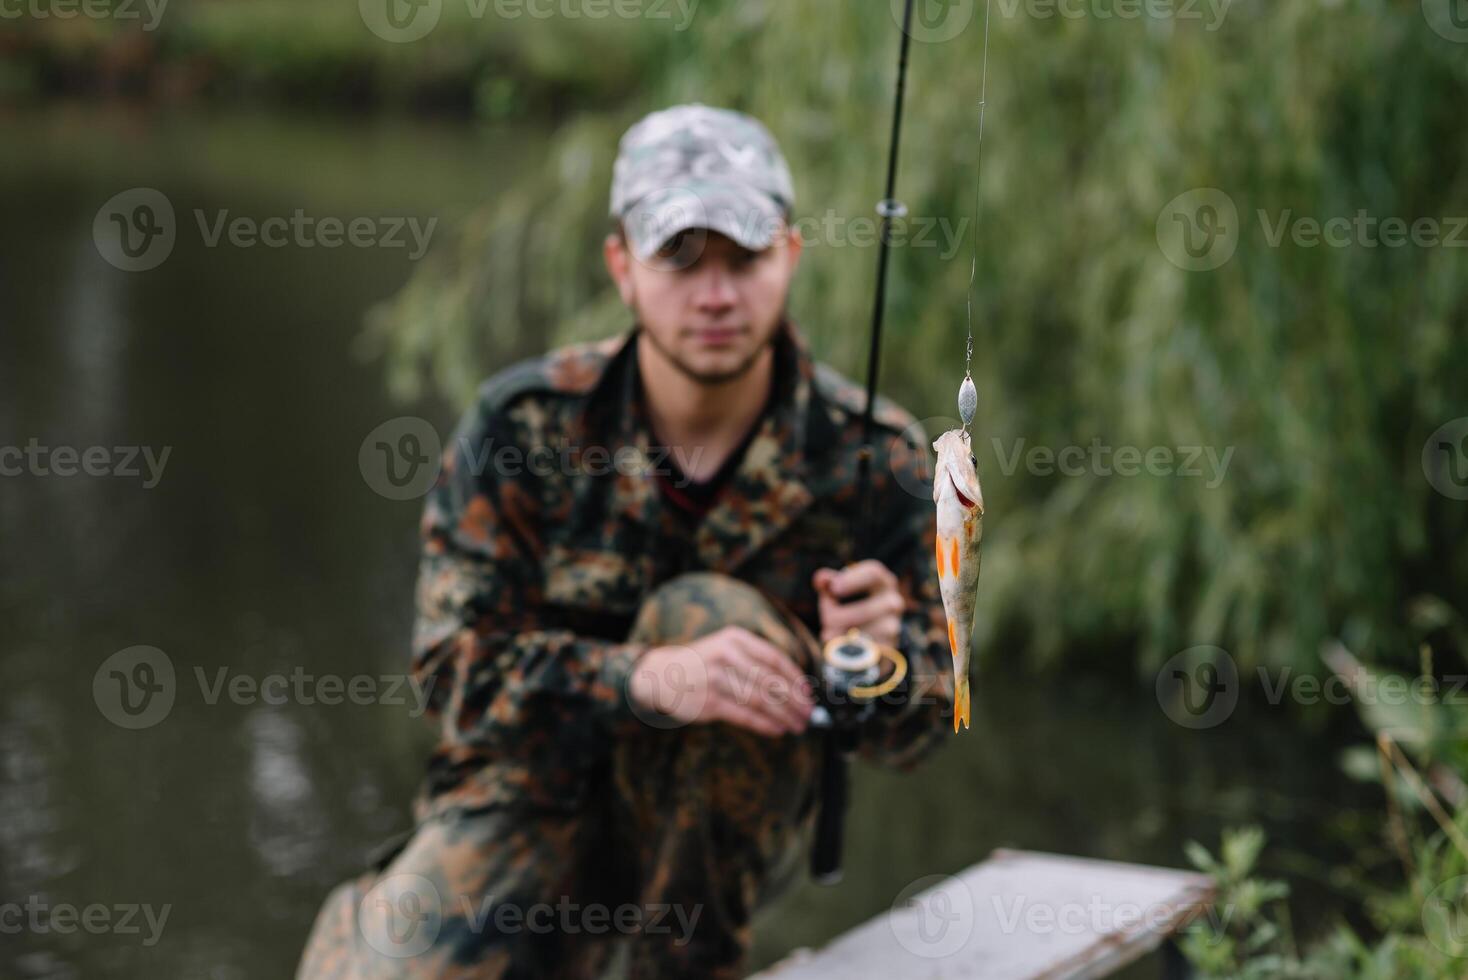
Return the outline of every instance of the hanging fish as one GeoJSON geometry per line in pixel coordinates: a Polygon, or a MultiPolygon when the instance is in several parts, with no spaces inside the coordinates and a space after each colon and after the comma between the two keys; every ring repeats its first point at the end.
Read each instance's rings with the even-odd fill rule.
{"type": "Polygon", "coordinates": [[[940,589],[948,624],[948,634],[955,678],[954,732],[961,722],[968,729],[970,719],[969,658],[980,568],[980,543],[982,534],[983,500],[969,434],[965,428],[944,432],[933,445],[938,457],[934,480],[934,497],[937,513],[936,555],[940,589]]]}

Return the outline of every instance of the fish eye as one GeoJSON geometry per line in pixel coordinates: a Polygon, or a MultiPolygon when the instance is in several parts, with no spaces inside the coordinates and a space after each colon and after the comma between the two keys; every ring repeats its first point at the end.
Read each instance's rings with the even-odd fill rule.
{"type": "Polygon", "coordinates": [[[975,454],[971,453],[970,452],[969,456],[971,464],[976,468],[977,462],[975,454]]]}

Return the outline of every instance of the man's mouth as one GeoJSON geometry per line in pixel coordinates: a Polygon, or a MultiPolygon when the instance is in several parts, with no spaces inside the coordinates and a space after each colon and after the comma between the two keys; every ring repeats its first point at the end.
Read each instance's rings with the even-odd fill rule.
{"type": "Polygon", "coordinates": [[[713,347],[722,347],[729,346],[737,342],[746,332],[745,328],[733,326],[711,327],[694,328],[691,333],[696,342],[704,346],[713,347]]]}

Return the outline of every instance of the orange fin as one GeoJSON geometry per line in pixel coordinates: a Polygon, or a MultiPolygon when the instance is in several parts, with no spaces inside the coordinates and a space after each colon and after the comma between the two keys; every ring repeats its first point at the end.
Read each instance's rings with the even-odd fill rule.
{"type": "Polygon", "coordinates": [[[969,681],[967,677],[958,678],[955,693],[954,718],[954,732],[958,732],[960,720],[962,721],[964,730],[968,730],[971,714],[969,681]]]}

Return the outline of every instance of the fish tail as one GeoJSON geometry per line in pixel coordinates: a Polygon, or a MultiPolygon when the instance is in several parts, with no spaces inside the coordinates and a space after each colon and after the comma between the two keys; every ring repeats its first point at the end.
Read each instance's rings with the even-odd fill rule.
{"type": "Polygon", "coordinates": [[[960,676],[956,681],[954,712],[954,733],[958,732],[960,720],[964,729],[968,729],[971,715],[970,710],[970,693],[969,680],[967,676],[960,676]]]}

